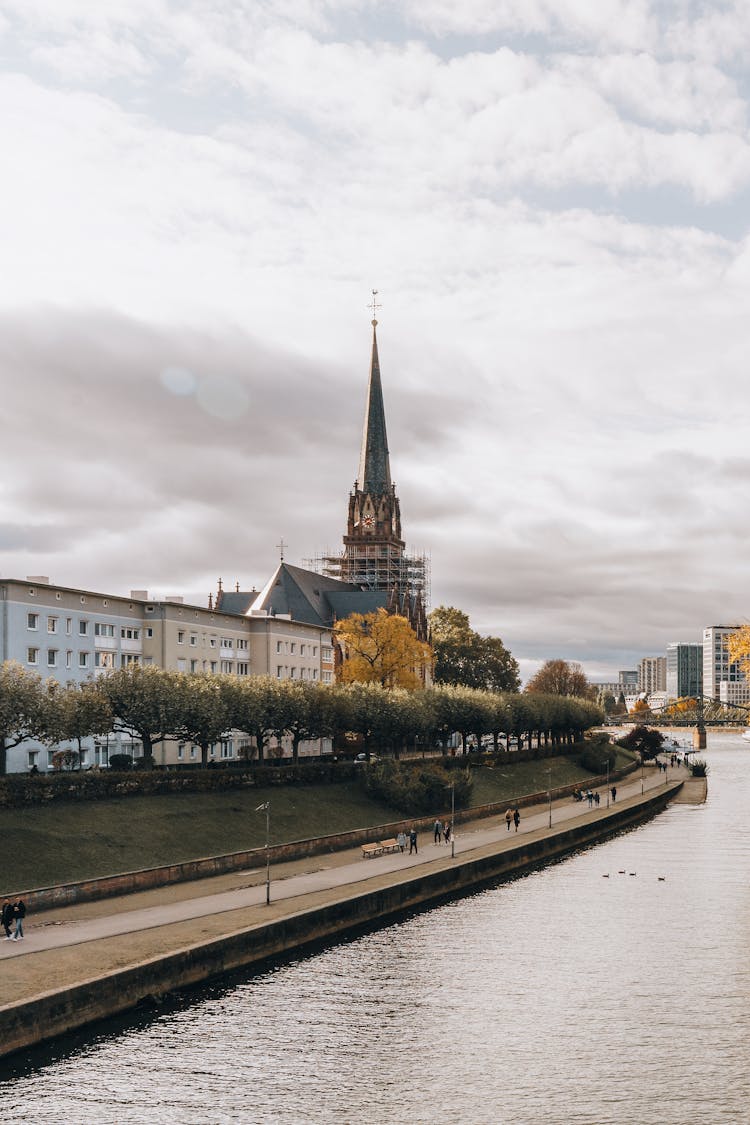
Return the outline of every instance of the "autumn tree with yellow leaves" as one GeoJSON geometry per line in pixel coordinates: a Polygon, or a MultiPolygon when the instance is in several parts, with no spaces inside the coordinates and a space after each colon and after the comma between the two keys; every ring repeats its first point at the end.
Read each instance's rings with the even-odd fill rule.
{"type": "Polygon", "coordinates": [[[378,684],[386,688],[402,688],[413,690],[424,686],[424,673],[432,664],[433,655],[431,647],[419,639],[405,617],[389,614],[381,608],[374,612],[366,614],[352,614],[337,625],[334,637],[342,652],[340,680],[345,683],[357,682],[378,684]]]}
{"type": "Polygon", "coordinates": [[[730,661],[737,663],[744,674],[750,679],[750,625],[743,625],[735,632],[729,635],[727,639],[727,647],[730,661]]]}

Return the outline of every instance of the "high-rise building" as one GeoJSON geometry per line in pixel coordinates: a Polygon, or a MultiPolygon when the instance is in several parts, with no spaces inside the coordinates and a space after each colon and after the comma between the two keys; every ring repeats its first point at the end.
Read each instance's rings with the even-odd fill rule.
{"type": "Polygon", "coordinates": [[[650,694],[657,692],[664,692],[666,688],[666,657],[661,656],[657,657],[643,657],[639,663],[638,674],[638,691],[650,694]]]}
{"type": "Polygon", "coordinates": [[[735,701],[732,697],[737,693],[733,685],[745,684],[747,679],[737,662],[730,662],[727,643],[729,635],[737,631],[740,626],[736,625],[716,625],[703,628],[703,694],[709,698],[721,699],[722,693],[721,684],[729,685],[723,690],[728,702],[735,701]]]}
{"type": "Polygon", "coordinates": [[[674,643],[667,644],[666,655],[666,691],[668,699],[673,700],[684,698],[697,698],[703,694],[703,645],[695,643],[674,643]]]}

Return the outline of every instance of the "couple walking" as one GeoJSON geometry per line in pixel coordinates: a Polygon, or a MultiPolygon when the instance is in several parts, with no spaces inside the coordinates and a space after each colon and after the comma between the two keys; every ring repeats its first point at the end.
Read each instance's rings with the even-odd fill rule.
{"type": "Polygon", "coordinates": [[[517,833],[520,822],[520,813],[517,805],[514,809],[508,808],[505,815],[507,830],[510,831],[511,822],[513,822],[515,826],[515,830],[517,833]]]}
{"type": "Polygon", "coordinates": [[[12,904],[7,898],[3,903],[0,918],[3,927],[5,931],[5,940],[23,940],[24,935],[23,930],[23,923],[26,913],[25,905],[22,899],[12,904]],[[11,927],[15,921],[15,928],[13,933],[11,933],[11,927]]]}
{"type": "Polygon", "coordinates": [[[446,845],[450,842],[451,834],[451,825],[447,820],[444,825],[443,825],[439,819],[435,820],[433,831],[434,833],[434,844],[438,846],[441,842],[441,835],[443,836],[446,845]]]}

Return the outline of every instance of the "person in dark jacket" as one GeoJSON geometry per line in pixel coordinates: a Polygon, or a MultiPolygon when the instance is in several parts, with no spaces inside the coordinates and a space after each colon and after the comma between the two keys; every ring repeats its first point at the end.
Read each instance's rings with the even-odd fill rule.
{"type": "Polygon", "coordinates": [[[5,931],[5,940],[11,940],[11,926],[14,916],[14,909],[12,904],[7,899],[3,901],[2,910],[0,916],[0,920],[5,931]]]}
{"type": "Polygon", "coordinates": [[[15,932],[13,936],[13,940],[23,940],[24,936],[23,929],[23,922],[26,915],[26,908],[23,900],[19,899],[13,906],[13,914],[15,921],[15,932]]]}

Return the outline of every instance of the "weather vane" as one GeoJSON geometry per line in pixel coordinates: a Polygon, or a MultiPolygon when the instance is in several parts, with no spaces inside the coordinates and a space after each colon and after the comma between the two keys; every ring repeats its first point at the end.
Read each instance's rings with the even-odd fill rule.
{"type": "Polygon", "coordinates": [[[372,312],[373,317],[372,322],[373,326],[377,326],[376,312],[383,306],[376,300],[378,293],[378,289],[372,289],[372,300],[368,307],[372,312]]]}

